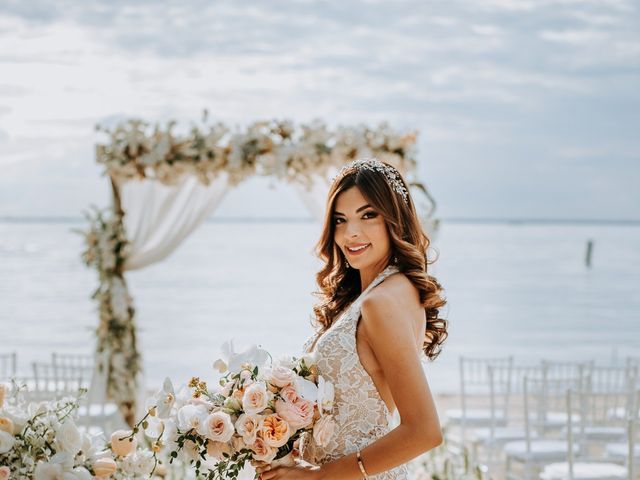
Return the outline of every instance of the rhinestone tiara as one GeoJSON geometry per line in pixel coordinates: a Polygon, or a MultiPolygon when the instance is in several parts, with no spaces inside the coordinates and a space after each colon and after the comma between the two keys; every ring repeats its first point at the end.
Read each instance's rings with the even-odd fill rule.
{"type": "Polygon", "coordinates": [[[384,175],[388,183],[395,192],[401,196],[406,204],[408,204],[408,198],[409,194],[399,173],[395,168],[382,162],[375,158],[366,158],[355,160],[343,166],[333,180],[342,177],[346,171],[353,169],[367,169],[373,171],[378,171],[384,175]]]}

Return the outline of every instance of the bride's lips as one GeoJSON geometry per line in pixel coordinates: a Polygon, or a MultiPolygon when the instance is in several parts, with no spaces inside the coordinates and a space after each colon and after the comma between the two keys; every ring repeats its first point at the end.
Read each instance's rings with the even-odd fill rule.
{"type": "Polygon", "coordinates": [[[372,245],[369,243],[367,244],[355,245],[351,247],[347,246],[345,247],[350,256],[355,256],[359,255],[368,250],[368,248],[372,245]],[[356,250],[352,250],[352,248],[356,248],[356,250]]]}

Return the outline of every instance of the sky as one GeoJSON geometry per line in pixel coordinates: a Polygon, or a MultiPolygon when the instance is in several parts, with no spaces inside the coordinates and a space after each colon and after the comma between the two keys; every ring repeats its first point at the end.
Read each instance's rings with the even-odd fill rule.
{"type": "MultiPolygon", "coordinates": [[[[205,107],[213,120],[241,127],[255,120],[276,118],[304,122],[319,118],[330,125],[375,124],[385,120],[398,130],[418,130],[419,176],[437,200],[437,214],[444,218],[522,218],[640,220],[640,2],[629,0],[538,0],[276,1],[186,1],[160,0],[133,2],[114,0],[79,1],[3,0],[0,4],[0,216],[77,217],[91,204],[106,206],[109,201],[108,182],[95,162],[96,124],[109,124],[137,116],[153,123],[174,119],[184,126],[199,120],[205,107]]],[[[307,217],[291,186],[257,177],[231,191],[215,214],[219,216],[307,217]]]]}

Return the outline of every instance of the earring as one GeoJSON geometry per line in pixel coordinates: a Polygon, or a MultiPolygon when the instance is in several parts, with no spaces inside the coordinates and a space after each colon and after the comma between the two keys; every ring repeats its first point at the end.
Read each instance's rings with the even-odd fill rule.
{"type": "Polygon", "coordinates": [[[347,269],[351,268],[351,266],[345,258],[345,268],[347,269]]]}
{"type": "Polygon", "coordinates": [[[397,264],[398,262],[398,260],[396,256],[394,256],[393,259],[393,264],[397,264]]]}

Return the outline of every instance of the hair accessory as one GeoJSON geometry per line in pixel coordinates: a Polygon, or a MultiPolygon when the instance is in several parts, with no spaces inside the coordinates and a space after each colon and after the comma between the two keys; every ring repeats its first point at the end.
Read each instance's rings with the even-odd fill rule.
{"type": "Polygon", "coordinates": [[[368,480],[368,475],[364,467],[361,457],[360,451],[358,450],[357,449],[356,454],[358,466],[363,476],[364,480],[368,480]]]}
{"type": "Polygon", "coordinates": [[[395,168],[378,160],[375,158],[366,158],[364,159],[359,159],[346,164],[333,179],[334,180],[343,176],[346,171],[354,168],[359,169],[363,168],[373,171],[377,171],[383,174],[391,188],[402,197],[405,203],[408,204],[408,196],[409,194],[399,173],[395,168]]]}

